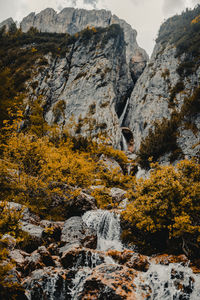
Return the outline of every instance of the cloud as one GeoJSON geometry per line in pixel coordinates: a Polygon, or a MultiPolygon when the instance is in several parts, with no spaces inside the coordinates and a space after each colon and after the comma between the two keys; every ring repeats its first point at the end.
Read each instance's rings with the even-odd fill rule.
{"type": "Polygon", "coordinates": [[[194,6],[198,4],[200,4],[200,1],[198,0],[192,0],[192,5],[194,6]]]}
{"type": "Polygon", "coordinates": [[[92,5],[95,9],[98,1],[99,0],[84,0],[84,1],[85,4],[89,4],[92,5]]]}
{"type": "Polygon", "coordinates": [[[14,17],[16,9],[17,9],[17,3],[12,1],[12,0],[1,1],[1,0],[0,1],[0,23],[3,19],[4,20],[10,17],[14,17]]]}
{"type": "Polygon", "coordinates": [[[164,16],[165,15],[174,14],[183,10],[184,9],[186,5],[186,1],[184,0],[164,0],[163,9],[164,16]]]}

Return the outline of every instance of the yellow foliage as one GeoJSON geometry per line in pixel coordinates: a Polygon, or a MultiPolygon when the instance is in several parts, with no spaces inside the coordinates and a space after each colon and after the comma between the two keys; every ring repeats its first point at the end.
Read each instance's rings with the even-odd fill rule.
{"type": "Polygon", "coordinates": [[[96,199],[98,208],[102,209],[106,209],[109,205],[112,206],[113,206],[112,199],[111,195],[110,197],[110,193],[109,189],[108,189],[104,187],[96,189],[92,192],[92,196],[96,199]]]}
{"type": "Polygon", "coordinates": [[[200,22],[200,15],[198,16],[191,21],[191,24],[196,24],[200,22]]]}
{"type": "Polygon", "coordinates": [[[153,169],[149,179],[141,179],[137,181],[135,188],[131,195],[132,201],[128,206],[126,210],[123,214],[123,218],[128,221],[139,230],[144,233],[154,234],[160,232],[168,232],[168,239],[177,238],[188,238],[188,235],[195,237],[198,239],[200,230],[200,223],[199,219],[200,209],[200,165],[194,161],[184,160],[179,163],[176,167],[170,166],[160,166],[157,164],[152,164],[153,169]]]}
{"type": "Polygon", "coordinates": [[[33,47],[31,50],[32,53],[37,52],[37,49],[33,47]]]}

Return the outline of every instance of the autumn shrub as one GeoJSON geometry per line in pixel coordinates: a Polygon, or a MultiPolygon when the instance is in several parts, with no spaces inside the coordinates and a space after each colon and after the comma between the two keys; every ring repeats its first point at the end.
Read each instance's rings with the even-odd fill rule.
{"type": "Polygon", "coordinates": [[[98,208],[103,209],[111,208],[115,206],[114,205],[112,201],[112,198],[110,194],[110,190],[108,188],[104,187],[101,187],[96,189],[92,192],[92,196],[96,199],[98,208]]]}
{"type": "Polygon", "coordinates": [[[160,251],[183,252],[188,255],[195,255],[199,252],[200,232],[200,165],[194,161],[185,160],[178,163],[176,167],[171,166],[160,166],[156,164],[150,166],[154,168],[151,172],[149,179],[142,179],[138,180],[130,197],[131,201],[122,215],[125,222],[128,222],[133,231],[126,232],[124,239],[130,239],[134,243],[140,247],[146,247],[146,251],[151,253],[160,251]]]}
{"type": "Polygon", "coordinates": [[[140,165],[144,168],[149,168],[149,158],[153,158],[153,162],[157,161],[160,156],[171,151],[173,152],[177,150],[178,149],[177,142],[177,136],[176,131],[180,122],[178,114],[174,114],[169,120],[165,118],[164,117],[162,121],[156,121],[154,124],[154,128],[149,130],[148,136],[142,140],[139,151],[138,152],[138,161],[140,165]]]}
{"type": "Polygon", "coordinates": [[[50,188],[52,182],[59,182],[74,187],[87,187],[93,184],[96,175],[95,171],[97,167],[96,163],[91,159],[87,153],[73,152],[71,145],[71,140],[64,142],[60,142],[57,146],[53,144],[47,136],[40,138],[30,134],[26,134],[22,133],[13,133],[5,146],[5,150],[3,156],[8,165],[1,172],[3,194],[6,199],[15,199],[15,201],[32,207],[38,212],[47,211],[50,209],[53,202],[53,198],[58,197],[63,201],[67,201],[68,197],[59,187],[50,188]],[[6,188],[10,193],[5,193],[6,188]],[[7,175],[7,181],[4,179],[7,175]]]}

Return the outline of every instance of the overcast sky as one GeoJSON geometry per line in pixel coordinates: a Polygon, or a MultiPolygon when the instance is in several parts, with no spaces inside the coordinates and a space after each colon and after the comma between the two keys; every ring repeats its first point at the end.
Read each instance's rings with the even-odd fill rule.
{"type": "Polygon", "coordinates": [[[166,18],[182,11],[187,7],[193,7],[200,2],[200,0],[0,0],[0,22],[9,17],[13,17],[14,20],[21,21],[23,17],[27,15],[31,12],[38,12],[48,7],[52,7],[59,12],[63,8],[68,6],[81,8],[92,9],[94,8],[99,9],[103,8],[106,9],[111,10],[112,13],[125,20],[138,32],[138,36],[137,40],[140,46],[144,48],[151,55],[157,33],[161,24],[166,18]]]}

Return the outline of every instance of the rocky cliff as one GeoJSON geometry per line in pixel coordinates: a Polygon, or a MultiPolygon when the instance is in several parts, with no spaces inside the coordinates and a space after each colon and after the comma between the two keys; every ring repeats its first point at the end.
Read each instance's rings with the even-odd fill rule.
{"type": "Polygon", "coordinates": [[[148,56],[145,51],[138,46],[136,39],[137,34],[136,30],[132,29],[130,25],[116,16],[112,15],[110,11],[102,10],[92,10],[90,11],[82,9],[64,8],[60,13],[56,13],[53,9],[47,8],[38,14],[32,13],[23,19],[21,23],[21,28],[23,32],[27,32],[31,27],[36,27],[39,31],[44,32],[68,33],[72,35],[83,30],[88,27],[107,27],[113,24],[119,24],[123,30],[125,38],[126,46],[126,51],[127,63],[129,63],[132,58],[136,55],[136,61],[138,62],[137,58],[139,55],[140,59],[141,66],[148,60],[148,56]]]}
{"type": "MultiPolygon", "coordinates": [[[[35,70],[30,79],[26,81],[29,97],[43,96],[43,105],[45,109],[45,119],[51,124],[56,122],[63,126],[70,123],[73,118],[77,126],[73,130],[77,134],[95,136],[100,132],[106,132],[111,144],[118,148],[134,151],[139,155],[142,166],[147,165],[148,158],[152,156],[154,161],[159,160],[164,162],[171,161],[185,157],[198,157],[200,148],[199,141],[200,120],[199,109],[199,82],[200,76],[199,55],[199,5],[195,10],[185,12],[180,16],[176,16],[168,20],[161,26],[155,48],[152,57],[144,71],[143,70],[148,60],[146,52],[139,47],[136,41],[136,32],[124,21],[104,10],[95,10],[89,11],[81,9],[65,8],[58,14],[52,9],[48,8],[38,14],[32,13],[23,19],[21,23],[22,32],[27,32],[33,27],[47,34],[70,34],[72,38],[70,42],[65,42],[58,47],[56,55],[50,46],[44,57],[46,63],[41,66],[39,60],[35,64],[35,70]],[[182,31],[183,25],[186,30],[182,31]]],[[[39,52],[38,44],[33,38],[29,45],[25,45],[26,50],[32,47],[39,52]]],[[[9,26],[11,19],[2,24],[9,26]]]]}
{"type": "MultiPolygon", "coordinates": [[[[32,26],[42,32],[61,33],[67,33],[76,37],[71,45],[66,49],[66,53],[62,57],[54,56],[50,51],[45,57],[48,63],[41,72],[40,64],[38,64],[36,73],[27,84],[30,88],[33,82],[37,82],[37,89],[29,89],[29,95],[36,96],[43,95],[45,100],[45,119],[51,124],[55,121],[61,124],[67,124],[72,117],[77,125],[74,131],[83,135],[88,135],[88,132],[94,136],[100,132],[105,132],[111,143],[115,147],[122,148],[122,140],[121,125],[124,109],[132,91],[135,83],[145,67],[148,57],[145,51],[139,47],[136,41],[136,31],[131,28],[131,26],[124,21],[104,10],[96,11],[88,11],[81,9],[66,8],[58,14],[52,9],[49,8],[36,15],[32,13],[21,21],[21,28],[23,32],[27,32],[32,26]],[[64,112],[55,115],[55,111],[63,104],[64,112]]],[[[37,43],[35,47],[37,51],[37,43]]]]}
{"type": "Polygon", "coordinates": [[[199,32],[200,28],[199,23],[194,20],[200,14],[200,6],[193,11],[187,11],[180,16],[176,16],[168,20],[161,26],[155,47],[151,58],[143,73],[136,84],[133,91],[126,113],[123,125],[130,128],[133,132],[135,148],[135,151],[139,151],[142,159],[152,156],[156,159],[162,156],[161,161],[168,161],[177,158],[198,156],[200,149],[200,107],[199,82],[200,78],[199,43],[199,32]],[[185,25],[185,31],[182,30],[185,25]]]}
{"type": "MultiPolygon", "coordinates": [[[[50,123],[56,122],[68,124],[72,115],[76,124],[75,133],[79,133],[85,135],[89,132],[94,135],[100,131],[106,131],[108,137],[115,147],[120,147],[121,132],[119,119],[122,113],[127,100],[133,88],[133,84],[126,61],[126,54],[124,37],[123,32],[118,25],[113,25],[107,29],[102,29],[97,31],[89,30],[82,32],[72,44],[66,50],[64,57],[55,57],[49,52],[45,57],[48,63],[39,72],[40,64],[38,65],[34,79],[38,86],[34,90],[30,88],[30,94],[35,95],[43,95],[45,102],[46,120],[50,123]],[[59,111],[59,105],[64,104],[63,111],[59,111]]],[[[29,83],[31,87],[32,77],[29,83]]]]}

